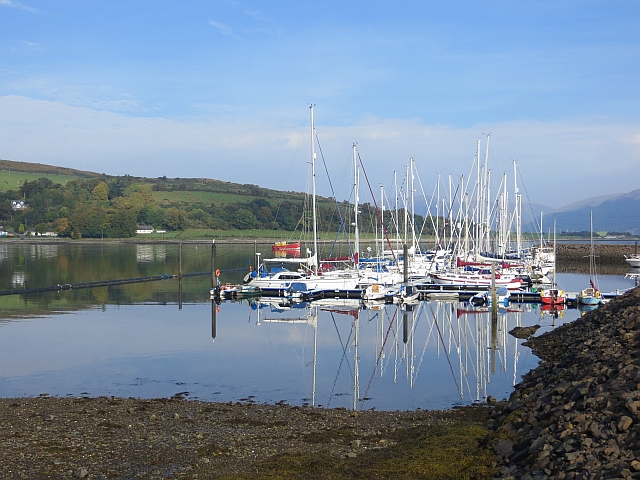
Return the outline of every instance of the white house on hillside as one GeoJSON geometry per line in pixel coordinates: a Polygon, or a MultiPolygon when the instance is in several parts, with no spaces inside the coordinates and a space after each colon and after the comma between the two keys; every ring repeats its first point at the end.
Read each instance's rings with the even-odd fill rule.
{"type": "Polygon", "coordinates": [[[143,225],[138,225],[137,228],[136,233],[139,234],[149,234],[153,233],[155,227],[143,225]]]}

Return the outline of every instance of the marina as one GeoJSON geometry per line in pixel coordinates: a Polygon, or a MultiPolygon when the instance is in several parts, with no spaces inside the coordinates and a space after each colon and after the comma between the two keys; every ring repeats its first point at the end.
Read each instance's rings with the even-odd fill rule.
{"type": "MultiPolygon", "coordinates": [[[[57,284],[61,279],[71,285],[93,282],[106,278],[135,278],[183,271],[183,275],[160,281],[0,296],[0,395],[7,397],[41,395],[73,396],[170,397],[183,392],[185,397],[214,401],[245,401],[367,409],[447,408],[484,401],[488,395],[504,399],[522,375],[537,365],[538,359],[508,332],[518,326],[541,325],[537,335],[581,316],[581,309],[546,309],[541,304],[528,302],[499,306],[494,322],[490,306],[474,306],[446,285],[432,286],[417,303],[389,303],[353,298],[322,298],[312,301],[283,297],[257,297],[217,302],[210,298],[211,275],[189,275],[211,269],[211,244],[185,244],[181,255],[176,244],[68,244],[46,245],[13,243],[2,245],[0,285],[3,290],[19,290],[57,284]]],[[[241,284],[248,268],[237,269],[254,254],[254,244],[217,246],[216,265],[223,283],[241,284]]],[[[624,278],[624,268],[619,275],[600,275],[601,289],[614,292],[635,286],[633,278],[624,278]]],[[[578,291],[588,277],[584,274],[558,273],[558,281],[568,291],[578,291]]]]}

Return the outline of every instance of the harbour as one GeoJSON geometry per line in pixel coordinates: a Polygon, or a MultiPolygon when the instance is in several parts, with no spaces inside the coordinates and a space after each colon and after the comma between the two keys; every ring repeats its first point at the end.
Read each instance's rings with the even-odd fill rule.
{"type": "MultiPolygon", "coordinates": [[[[499,309],[496,323],[488,307],[473,307],[468,301],[426,293],[427,297],[415,304],[398,304],[350,299],[319,299],[307,302],[283,297],[217,301],[210,299],[211,244],[184,244],[181,256],[176,244],[73,244],[42,245],[13,242],[2,249],[2,288],[11,291],[60,283],[81,284],[108,278],[133,278],[166,274],[173,276],[167,280],[0,297],[1,358],[0,393],[6,397],[49,395],[72,396],[170,397],[183,392],[187,398],[218,401],[286,402],[290,404],[382,410],[449,407],[484,402],[487,396],[505,398],[522,375],[538,364],[538,358],[507,332],[516,326],[541,325],[540,334],[581,316],[580,310],[549,311],[536,303],[516,303],[499,309]]],[[[216,265],[224,282],[242,283],[255,245],[218,245],[216,265]]],[[[611,291],[633,287],[633,281],[622,273],[600,276],[601,289],[611,291]]],[[[568,290],[578,290],[586,275],[558,272],[558,282],[568,290]]],[[[440,285],[437,293],[451,294],[440,285]]]]}

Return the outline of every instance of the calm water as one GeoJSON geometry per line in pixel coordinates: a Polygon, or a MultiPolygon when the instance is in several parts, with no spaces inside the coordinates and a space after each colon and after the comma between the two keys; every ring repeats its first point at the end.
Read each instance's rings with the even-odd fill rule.
{"type": "MultiPolygon", "coordinates": [[[[443,408],[484,400],[488,394],[504,399],[521,376],[539,363],[536,357],[506,332],[515,326],[539,324],[544,332],[581,316],[578,310],[563,311],[556,318],[534,305],[513,305],[501,312],[493,325],[489,313],[458,302],[422,302],[410,312],[393,305],[364,306],[352,301],[305,304],[270,302],[225,302],[218,306],[209,301],[210,276],[204,276],[111,287],[0,297],[0,396],[71,395],[143,397],[167,397],[180,393],[192,398],[217,401],[244,400],[339,407],[384,409],[443,408]]],[[[177,245],[74,245],[30,245],[0,244],[0,290],[178,273],[180,256],[177,245]]],[[[254,246],[218,246],[217,267],[222,270],[222,281],[238,282],[248,270],[254,246]]],[[[210,271],[211,245],[183,245],[183,273],[210,271]]],[[[620,276],[599,276],[599,286],[604,292],[634,286],[633,280],[620,276]]],[[[589,282],[586,275],[558,274],[559,286],[576,292],[589,282]]]]}

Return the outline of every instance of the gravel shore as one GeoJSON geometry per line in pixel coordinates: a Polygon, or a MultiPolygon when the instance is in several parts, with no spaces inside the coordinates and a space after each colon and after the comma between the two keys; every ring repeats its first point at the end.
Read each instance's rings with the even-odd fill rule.
{"type": "Polygon", "coordinates": [[[389,473],[382,478],[398,478],[398,471],[405,478],[424,478],[420,471],[448,472],[443,478],[491,478],[493,455],[479,441],[489,432],[480,425],[486,422],[488,409],[481,407],[436,411],[376,412],[243,403],[209,403],[178,398],[149,400],[114,398],[41,398],[0,399],[0,474],[2,478],[55,479],[80,478],[143,478],[150,479],[185,478],[370,478],[372,468],[389,473]],[[439,446],[452,451],[437,454],[439,446]]]}

